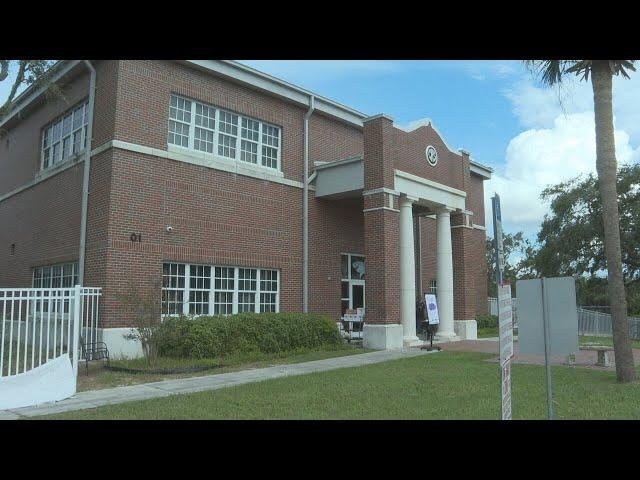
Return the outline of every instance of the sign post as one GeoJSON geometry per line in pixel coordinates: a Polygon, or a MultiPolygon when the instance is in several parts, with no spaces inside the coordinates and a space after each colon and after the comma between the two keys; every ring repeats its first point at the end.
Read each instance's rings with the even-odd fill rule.
{"type": "Polygon", "coordinates": [[[523,355],[540,355],[544,354],[546,375],[548,419],[554,419],[553,404],[551,366],[551,355],[570,355],[578,351],[578,319],[576,306],[575,279],[571,277],[544,277],[540,279],[517,280],[518,306],[519,351],[523,355]]]}
{"type": "Polygon", "coordinates": [[[512,420],[511,409],[511,362],[513,355],[513,328],[512,307],[511,288],[510,284],[499,285],[498,292],[499,332],[500,366],[501,364],[501,390],[502,420],[512,420]]]}
{"type": "Polygon", "coordinates": [[[511,360],[513,356],[513,324],[512,311],[511,288],[510,284],[503,284],[504,256],[503,236],[502,231],[500,197],[496,193],[492,199],[494,239],[495,241],[496,282],[498,290],[499,341],[501,376],[501,420],[511,420],[511,360]]]}

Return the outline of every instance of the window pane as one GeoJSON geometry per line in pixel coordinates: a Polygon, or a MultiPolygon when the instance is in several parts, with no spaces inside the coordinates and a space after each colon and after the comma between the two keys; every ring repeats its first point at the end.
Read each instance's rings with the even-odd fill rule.
{"type": "Polygon", "coordinates": [[[238,292],[238,313],[245,312],[255,312],[255,293],[247,292],[238,292]]]}
{"type": "Polygon", "coordinates": [[[73,117],[72,113],[69,113],[69,114],[65,116],[63,120],[62,131],[62,135],[63,137],[67,135],[71,132],[72,124],[72,117],[73,117]]]}
{"type": "Polygon", "coordinates": [[[269,168],[277,169],[278,167],[277,153],[277,149],[271,147],[263,146],[262,149],[262,165],[269,168]]]}
{"type": "Polygon", "coordinates": [[[259,138],[259,122],[246,118],[242,118],[242,124],[241,135],[243,139],[249,140],[253,142],[258,142],[259,138]]]}
{"type": "Polygon", "coordinates": [[[213,131],[206,130],[198,127],[196,127],[194,133],[194,149],[207,152],[208,153],[213,153],[213,147],[214,135],[213,131]]]}
{"type": "Polygon", "coordinates": [[[236,138],[221,134],[219,134],[218,149],[218,154],[230,158],[235,158],[236,154],[236,138]]]}
{"type": "Polygon", "coordinates": [[[364,258],[362,257],[351,256],[351,279],[365,279],[365,267],[364,258]]]}
{"type": "Polygon", "coordinates": [[[349,282],[343,282],[345,281],[341,282],[341,298],[344,299],[348,299],[349,297],[349,282]]]}
{"type": "Polygon", "coordinates": [[[176,145],[186,147],[188,147],[189,133],[189,125],[184,123],[177,122],[170,119],[169,126],[169,130],[168,143],[176,145]]]}
{"type": "Polygon", "coordinates": [[[238,116],[229,112],[221,111],[219,113],[219,128],[220,132],[225,133],[232,136],[237,136],[238,132],[238,116]]]}
{"type": "Polygon", "coordinates": [[[341,271],[342,279],[348,279],[349,277],[348,255],[341,255],[341,271]]]}
{"type": "Polygon", "coordinates": [[[258,154],[257,155],[258,149],[258,144],[245,140],[241,140],[241,160],[250,163],[257,164],[258,154]]]}

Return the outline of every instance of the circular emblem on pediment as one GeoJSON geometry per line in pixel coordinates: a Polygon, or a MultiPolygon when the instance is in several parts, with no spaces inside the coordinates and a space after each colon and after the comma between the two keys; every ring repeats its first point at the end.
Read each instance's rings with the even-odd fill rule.
{"type": "Polygon", "coordinates": [[[429,145],[426,149],[425,154],[429,165],[434,166],[437,164],[438,158],[438,154],[436,148],[431,145],[429,145]]]}

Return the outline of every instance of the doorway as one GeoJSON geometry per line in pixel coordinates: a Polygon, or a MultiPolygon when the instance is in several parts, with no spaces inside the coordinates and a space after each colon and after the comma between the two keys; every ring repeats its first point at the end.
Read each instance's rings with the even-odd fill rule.
{"type": "Polygon", "coordinates": [[[364,256],[360,254],[345,253],[341,255],[341,293],[341,315],[344,315],[347,309],[354,310],[360,308],[365,309],[365,269],[364,256]]]}

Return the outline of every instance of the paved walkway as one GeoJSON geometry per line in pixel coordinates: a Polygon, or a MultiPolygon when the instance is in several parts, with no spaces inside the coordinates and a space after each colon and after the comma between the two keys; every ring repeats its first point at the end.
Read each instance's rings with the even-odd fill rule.
{"type": "MultiPolygon", "coordinates": [[[[498,338],[488,338],[477,340],[468,340],[441,344],[442,349],[448,351],[462,351],[471,352],[492,353],[496,354],[496,358],[489,360],[497,362],[499,353],[498,346],[498,338]]],[[[583,367],[591,368],[599,370],[611,371],[615,371],[615,356],[612,351],[610,354],[611,367],[600,367],[595,365],[597,358],[597,352],[593,351],[579,350],[575,356],[575,361],[573,365],[583,367]]],[[[519,344],[516,340],[514,343],[514,363],[533,364],[544,365],[544,355],[523,355],[519,353],[519,344]]],[[[551,363],[558,365],[568,365],[567,356],[551,356],[551,363]]],[[[634,361],[636,365],[640,364],[640,349],[633,349],[634,361]]]]}
{"type": "Polygon", "coordinates": [[[214,390],[227,387],[265,380],[344,368],[361,366],[432,353],[418,349],[406,349],[402,351],[380,351],[332,358],[296,364],[274,366],[266,368],[252,369],[229,373],[181,379],[174,379],[144,384],[81,392],[68,399],[58,402],[10,410],[0,410],[0,420],[23,419],[36,416],[54,414],[134,401],[165,397],[178,394],[183,394],[214,390]]]}

